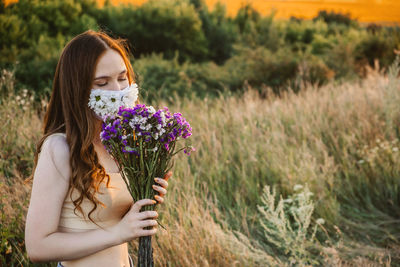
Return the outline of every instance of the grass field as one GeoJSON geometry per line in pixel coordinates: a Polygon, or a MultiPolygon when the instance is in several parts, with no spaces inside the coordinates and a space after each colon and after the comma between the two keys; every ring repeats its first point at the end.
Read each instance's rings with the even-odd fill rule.
{"type": "MultiPolygon", "coordinates": [[[[174,173],[165,202],[159,209],[161,223],[166,226],[167,230],[160,228],[154,240],[154,257],[157,266],[287,266],[291,265],[304,266],[400,266],[400,160],[399,156],[400,118],[400,80],[397,76],[400,66],[398,58],[386,78],[377,70],[371,70],[367,79],[357,82],[328,85],[318,89],[306,86],[298,95],[288,93],[279,98],[271,94],[264,100],[251,88],[242,96],[227,95],[216,99],[176,99],[174,106],[169,106],[171,111],[180,111],[193,126],[193,145],[198,149],[189,157],[181,153],[175,161],[174,173]]],[[[24,222],[31,186],[21,184],[32,168],[34,143],[39,137],[43,112],[40,107],[47,102],[31,103],[29,91],[15,95],[12,73],[2,72],[1,85],[9,94],[2,97],[0,108],[0,138],[1,146],[0,169],[0,200],[2,238],[0,263],[16,266],[18,262],[28,265],[23,244],[24,222]]],[[[137,242],[132,242],[130,248],[132,256],[136,256],[137,242]]],[[[158,100],[159,108],[167,104],[158,100]]]]}

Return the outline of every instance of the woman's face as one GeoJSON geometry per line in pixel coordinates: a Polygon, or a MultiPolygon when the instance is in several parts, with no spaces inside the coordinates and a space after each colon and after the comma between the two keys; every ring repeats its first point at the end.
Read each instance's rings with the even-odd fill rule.
{"type": "Polygon", "coordinates": [[[95,77],[92,83],[92,89],[115,90],[121,90],[130,85],[127,75],[127,70],[123,59],[120,54],[116,51],[112,49],[107,49],[104,53],[100,58],[96,67],[95,72],[95,77]]]}

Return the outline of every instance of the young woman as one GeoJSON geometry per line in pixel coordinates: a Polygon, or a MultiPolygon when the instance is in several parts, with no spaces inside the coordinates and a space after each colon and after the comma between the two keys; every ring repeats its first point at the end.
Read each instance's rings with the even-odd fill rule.
{"type": "MultiPolygon", "coordinates": [[[[154,205],[157,201],[149,199],[141,199],[134,203],[118,170],[117,164],[103,146],[99,137],[102,123],[101,118],[88,105],[91,90],[100,89],[105,93],[114,93],[118,95],[129,94],[134,83],[134,74],[128,58],[128,50],[124,39],[114,39],[103,32],[88,30],[72,39],[63,50],[56,69],[50,101],[44,119],[43,136],[37,145],[34,168],[29,180],[33,179],[31,198],[26,220],[25,235],[25,242],[28,255],[32,262],[43,262],[58,261],[58,266],[72,267],[103,266],[112,267],[133,266],[132,260],[128,253],[128,242],[141,236],[155,235],[157,231],[156,227],[149,230],[142,229],[148,226],[157,226],[156,219],[158,215],[156,211],[139,211],[143,205],[154,205]]],[[[155,182],[162,186],[152,185],[159,194],[154,197],[159,203],[163,203],[171,171],[163,179],[155,177],[155,182]]]]}

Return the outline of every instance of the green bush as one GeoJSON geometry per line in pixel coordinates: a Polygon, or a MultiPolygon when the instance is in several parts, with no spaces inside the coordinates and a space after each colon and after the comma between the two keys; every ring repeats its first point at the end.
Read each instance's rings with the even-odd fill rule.
{"type": "Polygon", "coordinates": [[[298,71],[295,79],[290,81],[290,85],[294,92],[298,92],[300,89],[307,87],[304,85],[309,84],[319,87],[328,83],[335,76],[335,72],[328,67],[323,61],[323,60],[313,55],[305,55],[299,62],[298,67],[298,71]]]}
{"type": "Polygon", "coordinates": [[[250,86],[257,87],[261,87],[263,84],[272,87],[275,93],[279,94],[280,90],[286,86],[290,80],[296,77],[298,66],[298,59],[289,49],[283,48],[274,53],[262,47],[258,47],[254,49],[236,46],[236,54],[224,64],[225,71],[230,74],[230,80],[225,81],[229,84],[231,91],[241,90],[246,80],[250,86]]]}
{"type": "Polygon", "coordinates": [[[207,5],[205,4],[204,0],[192,0],[192,2],[197,11],[202,22],[202,28],[207,41],[208,59],[213,61],[218,64],[224,63],[227,59],[231,57],[233,50],[233,43],[237,40],[239,35],[231,18],[226,16],[226,6],[217,1],[212,11],[208,11],[207,5]]]}
{"type": "Polygon", "coordinates": [[[26,87],[35,91],[37,96],[41,96],[50,95],[51,91],[54,74],[61,51],[65,45],[68,37],[59,34],[54,38],[44,35],[40,35],[38,42],[34,44],[28,49],[24,50],[19,56],[18,64],[16,66],[15,78],[19,81],[18,82],[26,87]]]}
{"type": "Polygon", "coordinates": [[[162,54],[169,65],[177,54],[178,71],[168,71],[162,66],[154,66],[159,62],[149,63],[149,59],[144,59],[148,68],[157,69],[156,74],[145,74],[154,81],[148,81],[150,98],[163,87],[168,87],[168,92],[176,92],[180,95],[185,95],[189,92],[201,96],[218,93],[226,88],[233,92],[241,91],[246,82],[255,87],[270,86],[277,95],[284,88],[290,85],[296,92],[303,81],[319,85],[323,84],[330,78],[333,70],[335,79],[352,79],[365,74],[365,65],[374,66],[374,59],[379,59],[381,67],[387,68],[394,59],[393,49],[400,49],[400,27],[369,27],[364,29],[348,16],[338,13],[322,11],[312,20],[293,19],[285,21],[274,20],[275,10],[269,15],[263,16],[249,4],[243,5],[234,18],[227,17],[225,5],[219,3],[209,12],[204,0],[151,0],[138,7],[131,4],[112,6],[108,0],[103,8],[98,8],[96,0],[72,0],[68,1],[34,0],[21,0],[6,6],[2,4],[0,10],[0,69],[16,69],[17,89],[27,88],[35,91],[37,96],[49,95],[55,69],[60,54],[67,41],[87,29],[103,29],[112,36],[126,38],[136,61],[153,53],[162,54]],[[153,76],[160,80],[155,82],[153,76]]]}
{"type": "Polygon", "coordinates": [[[16,63],[17,64],[15,76],[18,81],[18,86],[22,86],[33,90],[40,94],[48,94],[51,87],[52,80],[59,55],[67,40],[71,39],[75,35],[84,31],[90,28],[96,28],[96,19],[90,15],[95,14],[96,7],[96,0],[51,1],[49,0],[41,1],[37,0],[33,1],[21,0],[17,2],[9,5],[4,9],[4,13],[0,15],[0,32],[0,47],[5,48],[0,51],[0,68],[12,69],[16,63]]]}
{"type": "Polygon", "coordinates": [[[159,99],[164,99],[170,103],[174,102],[174,96],[185,97],[191,98],[193,96],[202,97],[214,95],[215,96],[224,89],[222,82],[225,77],[221,75],[223,72],[219,66],[211,62],[198,64],[192,64],[188,62],[181,64],[178,61],[178,54],[171,60],[165,59],[162,54],[153,54],[134,61],[133,66],[135,72],[138,78],[138,83],[142,89],[141,96],[148,104],[159,99]]]}
{"type": "Polygon", "coordinates": [[[201,61],[207,59],[207,42],[201,27],[202,25],[201,21],[193,6],[187,0],[175,0],[171,1],[167,0],[151,0],[138,7],[134,7],[131,5],[122,5],[110,8],[104,11],[106,15],[100,23],[100,27],[106,27],[114,33],[114,34],[128,39],[132,46],[132,52],[135,57],[152,53],[163,53],[165,58],[172,59],[175,54],[175,50],[179,50],[179,62],[181,63],[186,60],[201,61]]]}
{"type": "Polygon", "coordinates": [[[357,62],[367,62],[370,66],[374,67],[374,60],[378,59],[381,67],[388,67],[393,61],[396,55],[393,53],[393,49],[398,48],[400,44],[400,31],[394,32],[389,30],[385,30],[379,32],[375,34],[370,34],[366,35],[364,39],[360,40],[357,44],[354,57],[357,62]]]}
{"type": "Polygon", "coordinates": [[[319,11],[317,15],[313,20],[323,19],[325,22],[329,24],[334,23],[339,24],[343,24],[347,26],[350,26],[354,20],[351,18],[349,13],[343,14],[340,12],[330,11],[323,10],[319,11]]]}

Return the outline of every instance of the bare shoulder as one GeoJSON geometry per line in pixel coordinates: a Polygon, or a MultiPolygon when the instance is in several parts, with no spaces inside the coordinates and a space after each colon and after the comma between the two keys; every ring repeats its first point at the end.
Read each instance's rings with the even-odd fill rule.
{"type": "Polygon", "coordinates": [[[42,164],[49,166],[53,166],[58,173],[66,180],[69,180],[70,174],[71,174],[69,156],[70,158],[70,149],[65,136],[60,134],[54,134],[47,137],[43,143],[41,149],[39,158],[39,162],[42,158],[42,164]]]}

